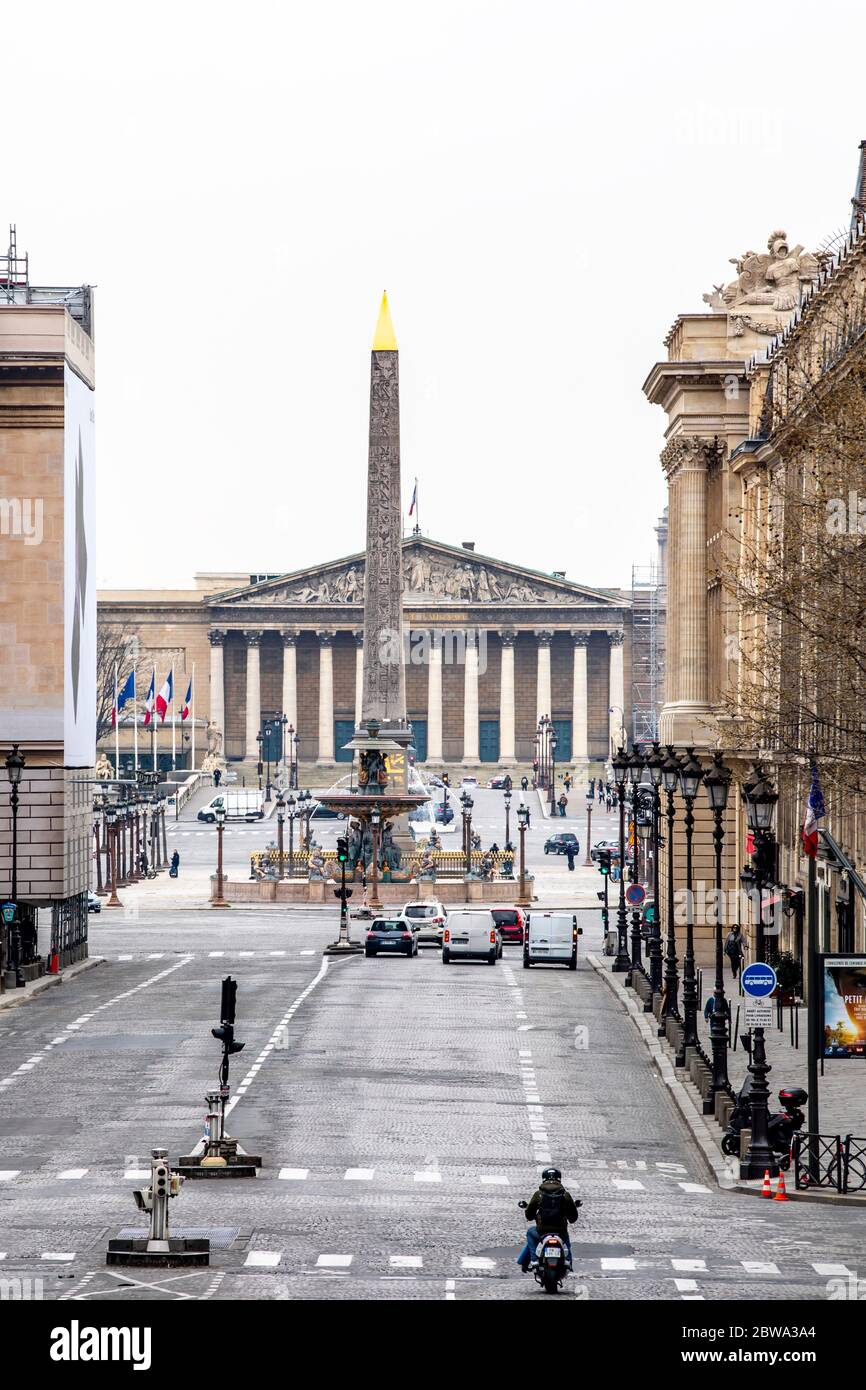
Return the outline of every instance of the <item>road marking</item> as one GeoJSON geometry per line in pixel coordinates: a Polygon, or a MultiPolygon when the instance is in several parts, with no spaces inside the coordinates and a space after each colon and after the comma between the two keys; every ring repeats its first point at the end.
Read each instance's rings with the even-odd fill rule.
{"type": "Polygon", "coordinates": [[[123,1175],[125,1180],[142,1180],[150,1177],[150,1169],[144,1169],[130,1168],[125,1170],[123,1175]]]}
{"type": "Polygon", "coordinates": [[[317,1267],[338,1268],[347,1268],[352,1264],[353,1256],[350,1254],[323,1254],[318,1256],[316,1263],[317,1267]]]}
{"type": "Polygon", "coordinates": [[[697,1281],[690,1279],[674,1279],[674,1284],[677,1290],[682,1293],[687,1293],[695,1291],[698,1287],[697,1281]]]}
{"type": "Polygon", "coordinates": [[[744,1270],[749,1273],[768,1275],[778,1275],[780,1272],[776,1264],[771,1262],[753,1261],[742,1261],[741,1263],[744,1270]]]}
{"type": "Polygon", "coordinates": [[[245,1267],[275,1267],[279,1264],[281,1256],[281,1252],[265,1251],[250,1251],[247,1255],[244,1263],[245,1267]]]}
{"type": "Polygon", "coordinates": [[[495,1268],[496,1261],[490,1258],[484,1257],[469,1257],[465,1256],[461,1258],[461,1267],[464,1269],[470,1269],[485,1270],[495,1268]]]}
{"type": "Polygon", "coordinates": [[[602,1271],[634,1271],[637,1267],[636,1259],[625,1257],[627,1258],[602,1257],[600,1262],[602,1271]]]}
{"type": "Polygon", "coordinates": [[[617,1188],[623,1190],[646,1190],[644,1184],[638,1180],[619,1179],[613,1178],[613,1185],[617,1188]]]}
{"type": "Polygon", "coordinates": [[[710,1189],[704,1185],[699,1183],[685,1182],[680,1182],[676,1185],[680,1186],[683,1191],[693,1193],[709,1193],[710,1189]]]}
{"type": "Polygon", "coordinates": [[[315,954],[315,951],[312,949],[302,949],[299,954],[302,956],[311,956],[315,954]]]}
{"type": "Polygon", "coordinates": [[[89,1170],[87,1167],[82,1168],[75,1168],[62,1171],[57,1175],[59,1180],[75,1180],[84,1177],[89,1170]]]}
{"type": "Polygon", "coordinates": [[[164,953],[151,953],[146,956],[146,959],[151,960],[160,960],[164,958],[164,953]]]}
{"type": "Polygon", "coordinates": [[[852,1273],[846,1265],[835,1263],[813,1263],[812,1267],[816,1274],[827,1277],[838,1276],[845,1276],[852,1273]]]}
{"type": "Polygon", "coordinates": [[[348,1168],[344,1175],[344,1180],[354,1180],[363,1181],[372,1180],[375,1175],[375,1170],[362,1168],[348,1168]]]}
{"type": "Polygon", "coordinates": [[[75,1253],[43,1252],[41,1256],[41,1260],[57,1262],[71,1262],[76,1258],[75,1253]]]}
{"type": "Polygon", "coordinates": [[[694,1272],[706,1271],[706,1261],[702,1259],[683,1259],[673,1258],[671,1262],[673,1269],[685,1272],[689,1271],[694,1272]]]}
{"type": "Polygon", "coordinates": [[[455,1286],[456,1288],[455,1280],[450,1279],[445,1282],[445,1301],[455,1301],[456,1297],[455,1286]]]}
{"type": "Polygon", "coordinates": [[[493,1175],[481,1175],[481,1183],[489,1185],[509,1185],[509,1179],[507,1176],[493,1175]]]}
{"type": "Polygon", "coordinates": [[[11,1181],[20,1175],[20,1170],[0,1170],[0,1181],[11,1181]]]}
{"type": "Polygon", "coordinates": [[[134,958],[132,954],[122,954],[117,957],[117,961],[128,961],[134,958]]]}
{"type": "Polygon", "coordinates": [[[389,1262],[392,1267],[399,1268],[419,1268],[423,1267],[423,1261],[422,1257],[413,1255],[392,1255],[389,1262]]]}
{"type": "Polygon", "coordinates": [[[440,1172],[431,1170],[424,1170],[426,1171],[414,1172],[414,1182],[442,1182],[442,1176],[440,1172]]]}
{"type": "Polygon", "coordinates": [[[225,951],[218,950],[216,951],[210,951],[208,954],[209,958],[221,957],[225,955],[225,951]]]}

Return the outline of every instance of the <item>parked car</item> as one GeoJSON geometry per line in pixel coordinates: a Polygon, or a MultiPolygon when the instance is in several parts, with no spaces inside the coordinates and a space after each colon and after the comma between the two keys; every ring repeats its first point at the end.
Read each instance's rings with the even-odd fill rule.
{"type": "Polygon", "coordinates": [[[436,821],[443,824],[450,824],[454,817],[454,810],[449,802],[436,802],[434,806],[434,816],[436,821]]]}
{"type": "Polygon", "coordinates": [[[88,890],[87,908],[88,912],[98,913],[101,912],[102,906],[101,900],[92,890],[88,890]]]}
{"type": "Polygon", "coordinates": [[[418,948],[417,935],[402,917],[391,918],[373,918],[367,931],[365,945],[365,956],[369,958],[381,952],[392,954],[403,954],[407,956],[417,956],[418,948]]]}
{"type": "Polygon", "coordinates": [[[442,960],[445,965],[456,959],[484,960],[494,966],[502,951],[501,940],[490,909],[458,909],[450,913],[443,937],[442,960]]]}
{"type": "Polygon", "coordinates": [[[493,917],[503,943],[510,943],[522,945],[524,940],[525,920],[524,914],[520,908],[516,907],[491,908],[493,917]]]}
{"type": "Polygon", "coordinates": [[[400,915],[416,933],[418,944],[430,944],[441,947],[448,914],[443,904],[437,901],[407,903],[400,915]]]}
{"type": "Polygon", "coordinates": [[[560,832],[549,837],[544,844],[544,853],[566,854],[568,845],[573,846],[574,853],[578,855],[580,848],[576,834],[569,832],[560,832]]]}
{"type": "Polygon", "coordinates": [[[608,840],[602,839],[592,846],[590,852],[590,857],[593,863],[598,861],[599,850],[610,851],[613,858],[619,859],[619,845],[618,841],[608,840]]]}

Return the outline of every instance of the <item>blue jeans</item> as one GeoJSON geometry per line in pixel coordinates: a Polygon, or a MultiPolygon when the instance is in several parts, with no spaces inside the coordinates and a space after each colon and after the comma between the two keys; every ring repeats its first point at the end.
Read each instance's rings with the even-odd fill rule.
{"type": "MultiPolygon", "coordinates": [[[[527,1267],[534,1258],[537,1245],[542,1238],[534,1224],[527,1228],[525,1245],[517,1259],[517,1263],[523,1267],[527,1267]]],[[[572,1252],[569,1237],[567,1233],[562,1238],[566,1248],[568,1261],[572,1263],[572,1252]]]]}

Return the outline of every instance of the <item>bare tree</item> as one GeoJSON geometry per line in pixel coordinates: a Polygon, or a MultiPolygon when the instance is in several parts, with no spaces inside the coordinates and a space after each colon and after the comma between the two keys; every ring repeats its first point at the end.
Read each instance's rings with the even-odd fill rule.
{"type": "Polygon", "coordinates": [[[131,668],[133,639],[127,635],[119,625],[99,620],[97,626],[97,646],[96,659],[97,681],[97,709],[96,732],[97,741],[112,730],[112,714],[115,692],[115,672],[121,688],[131,668]]]}

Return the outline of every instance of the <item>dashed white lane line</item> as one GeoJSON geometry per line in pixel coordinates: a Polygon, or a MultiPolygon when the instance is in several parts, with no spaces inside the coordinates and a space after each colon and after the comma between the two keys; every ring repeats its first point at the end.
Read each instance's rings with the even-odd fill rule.
{"type": "Polygon", "coordinates": [[[684,1294],[696,1291],[698,1287],[697,1281],[692,1279],[674,1279],[674,1284],[677,1291],[684,1294]]]}
{"type": "Polygon", "coordinates": [[[414,1173],[414,1181],[417,1183],[437,1183],[442,1181],[442,1173],[434,1170],[422,1170],[414,1173]]]}
{"type": "Polygon", "coordinates": [[[300,1168],[282,1167],[279,1172],[279,1179],[288,1180],[305,1180],[308,1176],[309,1170],[305,1168],[300,1168]]]}
{"type": "Polygon", "coordinates": [[[705,1272],[707,1267],[705,1259],[690,1259],[672,1258],[671,1263],[673,1269],[683,1272],[705,1272]]]}
{"type": "Polygon", "coordinates": [[[363,1168],[348,1168],[344,1175],[344,1180],[361,1181],[368,1181],[373,1179],[375,1175],[375,1170],[363,1168]]]}
{"type": "Polygon", "coordinates": [[[445,1281],[445,1301],[456,1301],[456,1280],[450,1279],[445,1281]]]}
{"type": "Polygon", "coordinates": [[[45,1261],[60,1262],[68,1263],[74,1261],[75,1257],[75,1253],[43,1252],[40,1258],[45,1261]]]}
{"type": "Polygon", "coordinates": [[[813,1263],[812,1267],[816,1274],[824,1277],[845,1276],[853,1272],[846,1265],[835,1263],[813,1263]]]}
{"type": "Polygon", "coordinates": [[[507,1176],[493,1175],[481,1175],[481,1183],[488,1185],[509,1185],[509,1180],[507,1176]]]}
{"type": "Polygon", "coordinates": [[[221,950],[216,950],[208,952],[208,957],[211,958],[223,957],[225,954],[225,952],[221,950]]]}
{"type": "Polygon", "coordinates": [[[771,1262],[755,1261],[742,1261],[742,1267],[748,1273],[763,1275],[779,1275],[780,1271],[777,1265],[771,1262]]]}
{"type": "Polygon", "coordinates": [[[76,1180],[85,1176],[89,1170],[86,1168],[75,1168],[62,1171],[57,1174],[58,1180],[76,1180]]]}
{"type": "Polygon", "coordinates": [[[423,1268],[423,1258],[420,1256],[410,1255],[391,1255],[389,1262],[392,1268],[423,1268]]]}
{"type": "Polygon", "coordinates": [[[13,1180],[20,1175],[20,1170],[0,1170],[0,1182],[13,1180]]]}
{"type": "Polygon", "coordinates": [[[281,1251],[249,1251],[244,1262],[245,1267],[253,1267],[274,1268],[279,1264],[281,1256],[281,1251]]]}
{"type": "Polygon", "coordinates": [[[316,1260],[317,1267],[336,1268],[347,1268],[352,1264],[353,1256],[350,1254],[320,1254],[316,1260]]]}
{"type": "Polygon", "coordinates": [[[463,1256],[461,1259],[461,1268],[469,1270],[485,1270],[495,1268],[496,1262],[494,1259],[485,1257],[473,1257],[463,1256]]]}
{"type": "Polygon", "coordinates": [[[635,1258],[627,1257],[601,1257],[601,1269],[604,1271],[616,1272],[617,1271],[635,1271],[637,1267],[637,1263],[635,1258]]]}

